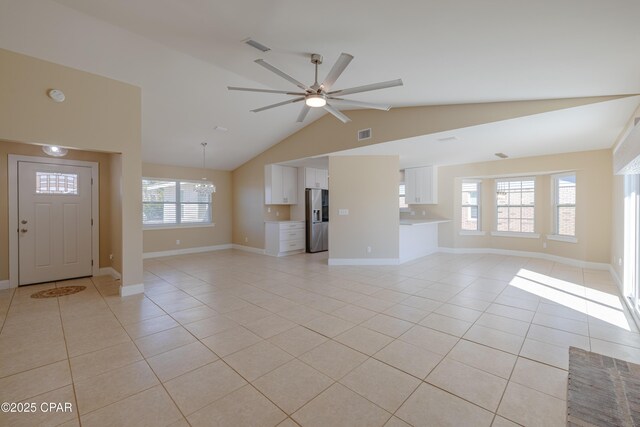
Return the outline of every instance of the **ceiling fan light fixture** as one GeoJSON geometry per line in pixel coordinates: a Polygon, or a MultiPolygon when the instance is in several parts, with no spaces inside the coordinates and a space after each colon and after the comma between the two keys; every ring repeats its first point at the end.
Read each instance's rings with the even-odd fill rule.
{"type": "Polygon", "coordinates": [[[324,95],[317,94],[311,94],[313,95],[308,95],[305,97],[305,101],[306,105],[313,108],[324,107],[327,103],[326,99],[324,95]]]}

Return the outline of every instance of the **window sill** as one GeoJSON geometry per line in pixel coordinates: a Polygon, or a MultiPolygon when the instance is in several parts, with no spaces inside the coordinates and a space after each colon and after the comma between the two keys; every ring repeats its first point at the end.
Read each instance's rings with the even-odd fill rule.
{"type": "Polygon", "coordinates": [[[466,230],[462,230],[458,232],[460,236],[482,236],[486,235],[486,232],[484,231],[476,231],[466,230]]]}
{"type": "Polygon", "coordinates": [[[201,228],[205,228],[214,227],[216,223],[208,223],[206,224],[199,224],[177,225],[174,224],[170,225],[149,225],[143,226],[143,231],[154,230],[161,230],[180,229],[201,228]]]}
{"type": "Polygon", "coordinates": [[[530,238],[535,239],[540,237],[539,233],[514,232],[513,232],[492,231],[491,234],[492,236],[501,237],[509,237],[526,238],[530,238]]]}
{"type": "Polygon", "coordinates": [[[545,237],[549,240],[564,242],[571,243],[578,243],[578,242],[577,238],[572,236],[556,235],[548,235],[545,237]]]}

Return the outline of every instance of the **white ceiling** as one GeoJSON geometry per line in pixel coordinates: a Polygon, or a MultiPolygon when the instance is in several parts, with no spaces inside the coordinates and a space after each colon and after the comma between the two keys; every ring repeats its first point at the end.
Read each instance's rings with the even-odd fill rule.
{"type": "Polygon", "coordinates": [[[374,145],[333,153],[333,155],[400,155],[400,168],[434,165],[460,164],[495,160],[499,160],[494,153],[505,153],[511,158],[611,148],[611,141],[615,140],[640,101],[640,95],[612,101],[550,112],[428,135],[374,145]],[[455,140],[438,141],[455,136],[455,140]]]}
{"type": "MultiPolygon", "coordinates": [[[[227,92],[226,85],[290,89],[296,88],[252,62],[260,56],[302,81],[311,83],[313,70],[306,54],[317,51],[326,58],[320,72],[322,78],[341,52],[352,53],[356,58],[335,85],[336,89],[402,77],[406,86],[351,97],[358,100],[389,103],[394,106],[423,105],[640,93],[640,24],[640,2],[634,0],[605,1],[601,0],[541,0],[533,2],[456,0],[445,2],[434,0],[401,1],[363,0],[308,2],[296,0],[55,0],[0,0],[0,47],[32,55],[141,86],[143,91],[143,159],[158,163],[198,166],[200,141],[209,141],[208,166],[231,170],[302,127],[294,122],[300,105],[291,105],[255,114],[248,110],[286,99],[280,95],[227,92]],[[274,49],[264,55],[240,42],[249,36],[274,49]],[[230,129],[224,134],[212,130],[216,124],[230,129]]],[[[551,132],[557,128],[552,121],[538,123],[540,133],[554,138],[553,148],[569,143],[551,132]]],[[[519,129],[507,126],[522,146],[532,143],[519,129]]],[[[307,122],[320,118],[321,112],[312,111],[307,122]]],[[[600,142],[611,147],[613,139],[600,142]]],[[[615,132],[600,132],[608,137],[615,132]]]]}

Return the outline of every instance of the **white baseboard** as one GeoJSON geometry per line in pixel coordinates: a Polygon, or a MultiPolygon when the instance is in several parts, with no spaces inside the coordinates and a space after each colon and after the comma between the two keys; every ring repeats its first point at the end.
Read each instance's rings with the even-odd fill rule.
{"type": "Polygon", "coordinates": [[[610,263],[609,267],[609,271],[615,282],[622,296],[623,293],[624,295],[624,288],[623,283],[621,279],[618,275],[614,267],[610,263]]]}
{"type": "Polygon", "coordinates": [[[230,249],[234,246],[231,244],[223,244],[219,245],[200,247],[188,248],[172,250],[155,252],[151,252],[143,253],[143,259],[146,259],[162,257],[180,255],[191,254],[230,249]]]}
{"type": "Polygon", "coordinates": [[[127,285],[125,286],[121,285],[119,289],[120,296],[123,297],[144,293],[144,283],[138,283],[140,284],[127,285]]]}
{"type": "Polygon", "coordinates": [[[9,280],[1,280],[0,283],[0,290],[9,289],[12,287],[9,280]]]}
{"type": "Polygon", "coordinates": [[[489,248],[459,248],[439,247],[438,251],[443,253],[464,254],[493,254],[509,256],[515,256],[542,259],[557,262],[581,268],[600,270],[609,270],[611,264],[605,263],[591,262],[573,259],[545,253],[489,248]]]}
{"type": "Polygon", "coordinates": [[[388,259],[378,258],[350,259],[332,258],[328,258],[328,265],[339,266],[373,266],[392,265],[396,265],[400,264],[400,260],[397,258],[390,258],[388,259]]]}
{"type": "Polygon", "coordinates": [[[100,267],[98,274],[101,275],[108,275],[117,280],[121,280],[121,274],[111,267],[102,267],[101,269],[100,267]]]}
{"type": "Polygon", "coordinates": [[[233,244],[231,248],[242,251],[247,252],[264,255],[265,253],[265,249],[256,248],[237,244],[233,244]]]}
{"type": "Polygon", "coordinates": [[[632,306],[632,303],[627,295],[625,295],[624,289],[624,285],[621,279],[617,273],[613,265],[609,265],[609,271],[614,280],[622,298],[637,328],[640,328],[640,317],[636,311],[632,306]]]}

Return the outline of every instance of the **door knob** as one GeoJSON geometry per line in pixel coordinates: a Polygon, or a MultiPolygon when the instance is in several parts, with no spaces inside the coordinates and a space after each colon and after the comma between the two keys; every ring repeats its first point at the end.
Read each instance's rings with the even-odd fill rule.
{"type": "Polygon", "coordinates": [[[21,224],[27,224],[28,221],[24,219],[22,221],[21,219],[21,224]]]}
{"type": "Polygon", "coordinates": [[[24,228],[23,228],[19,231],[22,233],[26,233],[28,230],[24,228]]]}

